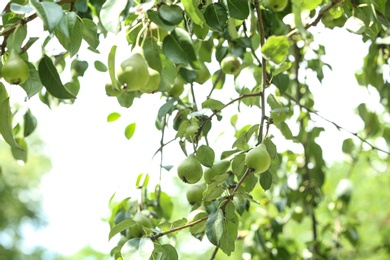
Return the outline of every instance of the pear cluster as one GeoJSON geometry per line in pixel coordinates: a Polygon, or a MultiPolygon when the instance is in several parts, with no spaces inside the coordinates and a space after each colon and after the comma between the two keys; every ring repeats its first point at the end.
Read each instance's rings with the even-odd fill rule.
{"type": "Polygon", "coordinates": [[[159,72],[149,67],[147,62],[142,52],[138,51],[132,53],[130,57],[123,61],[120,65],[120,69],[117,75],[119,83],[122,85],[125,91],[139,91],[143,93],[152,93],[158,90],[159,85],[161,80],[161,77],[159,72]]]}

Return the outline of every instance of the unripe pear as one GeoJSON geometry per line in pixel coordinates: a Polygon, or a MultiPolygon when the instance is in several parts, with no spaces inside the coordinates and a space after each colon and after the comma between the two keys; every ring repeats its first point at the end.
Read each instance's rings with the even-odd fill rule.
{"type": "Polygon", "coordinates": [[[181,162],[180,163],[177,168],[177,172],[179,177],[183,182],[191,184],[197,183],[202,178],[203,174],[203,169],[200,163],[193,153],[188,156],[188,157],[181,162]]]}
{"type": "Polygon", "coordinates": [[[231,55],[228,55],[222,59],[221,64],[221,70],[226,74],[232,74],[234,75],[238,73],[240,69],[241,63],[239,59],[235,56],[231,55]]]}
{"type": "Polygon", "coordinates": [[[184,82],[180,77],[176,77],[175,81],[172,87],[168,92],[169,95],[174,97],[178,97],[183,93],[184,89],[184,82]]]}
{"type": "Polygon", "coordinates": [[[146,93],[152,93],[158,90],[158,87],[160,83],[161,79],[160,73],[158,71],[148,67],[149,77],[148,81],[145,86],[140,89],[141,92],[146,93]]]}
{"type": "Polygon", "coordinates": [[[194,72],[196,72],[196,77],[195,82],[199,83],[200,84],[204,84],[209,78],[210,80],[211,75],[206,65],[202,62],[200,62],[200,68],[194,72]]]}
{"type": "Polygon", "coordinates": [[[255,174],[259,174],[264,172],[267,171],[270,166],[271,162],[271,159],[269,154],[266,148],[265,144],[261,143],[260,145],[254,148],[247,153],[245,158],[245,162],[247,166],[249,169],[253,169],[255,174]]]}
{"type": "Polygon", "coordinates": [[[25,61],[24,60],[20,58],[19,54],[17,53],[15,49],[11,49],[8,58],[5,62],[2,68],[2,75],[7,82],[11,84],[23,84],[29,77],[29,68],[25,61]]]}
{"type": "Polygon", "coordinates": [[[203,192],[204,192],[206,188],[204,184],[197,184],[190,187],[189,188],[186,193],[186,195],[188,202],[192,205],[197,204],[201,204],[203,196],[203,192]]]}
{"type": "Polygon", "coordinates": [[[199,141],[199,136],[197,136],[197,135],[199,128],[198,124],[195,122],[191,122],[186,129],[185,134],[185,136],[186,140],[192,143],[197,141],[198,139],[199,141]]]}
{"type": "Polygon", "coordinates": [[[212,167],[205,170],[204,173],[204,179],[206,183],[210,183],[213,178],[218,175],[221,175],[227,172],[227,171],[230,166],[230,161],[226,160],[223,160],[216,162],[212,167]]]}
{"type": "Polygon", "coordinates": [[[138,224],[131,227],[130,228],[130,236],[136,238],[142,237],[145,233],[144,229],[141,227],[152,228],[153,226],[153,225],[151,221],[148,217],[143,214],[139,212],[137,212],[132,219],[138,224]]]}
{"type": "Polygon", "coordinates": [[[286,7],[288,3],[288,0],[265,0],[264,3],[265,6],[270,8],[271,9],[276,12],[280,12],[284,10],[286,7]]]}
{"type": "Polygon", "coordinates": [[[144,57],[139,53],[137,52],[132,54],[129,58],[123,61],[120,66],[121,68],[118,73],[118,81],[122,84],[126,84],[126,91],[134,91],[139,90],[144,87],[147,83],[149,79],[149,74],[148,65],[144,57]]]}

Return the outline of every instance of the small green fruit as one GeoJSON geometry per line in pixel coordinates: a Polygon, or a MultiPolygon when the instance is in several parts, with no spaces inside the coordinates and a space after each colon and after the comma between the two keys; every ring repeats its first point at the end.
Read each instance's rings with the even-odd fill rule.
{"type": "Polygon", "coordinates": [[[204,84],[206,81],[210,79],[211,75],[206,65],[202,62],[200,62],[200,69],[195,71],[196,72],[196,76],[195,81],[196,82],[200,84],[204,84]]]}
{"type": "Polygon", "coordinates": [[[137,224],[131,227],[130,228],[130,236],[134,238],[138,238],[143,236],[144,234],[145,236],[145,232],[143,228],[143,227],[150,228],[154,227],[150,219],[142,213],[138,212],[139,213],[136,213],[132,219],[137,223],[137,224]]]}
{"type": "Polygon", "coordinates": [[[232,74],[234,75],[238,73],[240,69],[241,63],[239,59],[235,56],[231,55],[227,55],[227,56],[223,58],[221,62],[221,66],[222,72],[224,72],[226,74],[232,74]]]}
{"type": "Polygon", "coordinates": [[[20,58],[19,54],[17,53],[15,49],[11,49],[10,52],[8,59],[5,62],[2,68],[2,75],[7,82],[11,84],[23,84],[29,77],[29,68],[25,61],[24,60],[20,58]]]}
{"type": "Polygon", "coordinates": [[[192,186],[187,190],[186,195],[188,201],[191,205],[198,204],[200,205],[202,201],[203,196],[203,192],[204,192],[206,188],[205,185],[201,184],[197,184],[192,186]]]}
{"type": "Polygon", "coordinates": [[[128,91],[134,91],[139,90],[144,87],[147,83],[149,79],[149,74],[148,65],[144,57],[140,53],[136,52],[131,55],[128,59],[124,60],[121,64],[121,68],[117,75],[119,83],[126,85],[125,88],[128,91]]]}
{"type": "Polygon", "coordinates": [[[270,166],[271,162],[271,159],[266,147],[262,142],[260,145],[254,148],[247,153],[245,158],[245,162],[247,166],[249,169],[253,169],[255,174],[259,174],[264,172],[267,171],[270,166]]]}
{"type": "Polygon", "coordinates": [[[197,183],[202,178],[203,174],[203,170],[201,165],[197,158],[196,158],[194,154],[191,154],[179,164],[177,168],[177,172],[179,177],[183,182],[191,184],[197,183]]]}
{"type": "Polygon", "coordinates": [[[268,7],[272,10],[276,12],[280,12],[284,10],[286,7],[288,3],[288,0],[265,0],[264,3],[265,6],[268,7]]]}
{"type": "Polygon", "coordinates": [[[176,77],[174,84],[170,90],[168,92],[169,95],[174,97],[178,97],[183,93],[184,89],[184,82],[180,77],[176,77]]]}
{"type": "Polygon", "coordinates": [[[195,122],[191,122],[186,129],[185,134],[185,136],[186,140],[192,143],[198,141],[200,137],[197,135],[199,128],[198,124],[195,122]]]}
{"type": "Polygon", "coordinates": [[[230,161],[226,160],[222,160],[217,162],[216,161],[212,167],[205,170],[204,175],[204,179],[206,183],[211,183],[212,180],[215,176],[220,175],[221,175],[227,172],[227,171],[230,166],[230,161]]]}
{"type": "Polygon", "coordinates": [[[148,68],[149,76],[149,77],[147,84],[139,90],[143,93],[152,93],[157,91],[161,80],[161,77],[159,72],[151,68],[148,68]]]}

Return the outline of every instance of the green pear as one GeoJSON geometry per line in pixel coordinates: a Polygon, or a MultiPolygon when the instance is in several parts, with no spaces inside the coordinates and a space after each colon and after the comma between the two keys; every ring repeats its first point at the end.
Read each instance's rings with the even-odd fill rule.
{"type": "Polygon", "coordinates": [[[286,7],[288,3],[288,0],[265,0],[264,2],[264,6],[268,7],[274,11],[276,12],[280,12],[284,10],[286,7]]]}
{"type": "Polygon", "coordinates": [[[137,52],[132,54],[129,58],[123,61],[120,66],[121,68],[118,73],[118,80],[121,84],[125,85],[125,90],[130,91],[134,91],[139,90],[144,87],[147,83],[149,79],[149,74],[148,65],[144,57],[139,53],[137,52]]]}
{"type": "Polygon", "coordinates": [[[136,238],[142,237],[146,233],[143,227],[150,228],[154,227],[150,219],[145,215],[139,212],[138,212],[133,216],[132,220],[134,220],[137,224],[131,227],[129,232],[131,237],[136,238]]]}
{"type": "Polygon", "coordinates": [[[184,89],[184,81],[180,78],[182,77],[176,77],[175,81],[172,87],[168,92],[169,95],[174,97],[178,97],[183,93],[184,89]]]}
{"type": "Polygon", "coordinates": [[[211,75],[208,68],[207,67],[203,62],[200,62],[200,69],[196,70],[195,69],[196,75],[195,82],[200,83],[198,84],[203,84],[208,80],[210,79],[211,75]]]}
{"type": "Polygon", "coordinates": [[[216,176],[219,175],[221,175],[227,172],[227,171],[230,166],[230,161],[226,160],[222,160],[215,163],[214,164],[211,168],[209,168],[204,171],[204,179],[206,183],[211,183],[212,179],[216,176]]]}
{"type": "Polygon", "coordinates": [[[227,55],[227,56],[223,58],[220,65],[221,65],[222,72],[223,72],[226,74],[230,74],[234,75],[238,73],[240,69],[241,63],[239,59],[235,56],[231,55],[227,55]]]}
{"type": "Polygon", "coordinates": [[[7,82],[11,84],[23,84],[29,77],[29,68],[25,61],[24,60],[20,58],[19,54],[17,53],[15,49],[11,49],[8,58],[5,62],[2,68],[2,75],[7,82]]]}
{"type": "Polygon", "coordinates": [[[206,188],[204,184],[197,184],[190,187],[189,188],[186,193],[186,196],[188,201],[191,205],[198,204],[200,205],[202,201],[203,197],[203,192],[204,192],[206,188]]]}
{"type": "Polygon", "coordinates": [[[193,184],[199,182],[203,175],[203,169],[200,163],[194,154],[190,154],[188,157],[181,162],[180,163],[177,168],[177,173],[179,177],[182,181],[186,183],[193,184]]]}
{"type": "Polygon", "coordinates": [[[254,174],[259,174],[264,172],[267,171],[270,166],[271,162],[271,159],[266,147],[265,144],[261,143],[260,145],[254,148],[247,153],[245,158],[245,162],[248,168],[254,170],[254,174]]]}
{"type": "Polygon", "coordinates": [[[152,93],[157,91],[160,83],[161,79],[160,73],[158,71],[148,67],[149,77],[148,81],[145,86],[144,86],[139,90],[143,93],[152,93]]]}

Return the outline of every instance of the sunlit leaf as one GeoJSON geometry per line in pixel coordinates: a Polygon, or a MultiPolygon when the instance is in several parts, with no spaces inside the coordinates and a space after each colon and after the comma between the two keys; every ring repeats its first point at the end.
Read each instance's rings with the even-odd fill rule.
{"type": "Polygon", "coordinates": [[[222,210],[220,209],[215,210],[217,211],[212,212],[209,216],[207,220],[206,227],[206,234],[209,240],[213,245],[218,246],[220,245],[220,240],[223,235],[224,229],[224,214],[222,210]]]}
{"type": "Polygon", "coordinates": [[[136,127],[136,123],[132,123],[128,125],[125,129],[125,137],[129,140],[134,134],[136,127]]]}
{"type": "Polygon", "coordinates": [[[127,2],[127,0],[112,0],[110,1],[106,1],[103,5],[100,12],[100,19],[102,23],[102,24],[106,30],[115,34],[118,33],[121,28],[120,21],[119,17],[122,12],[126,6],[127,2]]]}
{"type": "Polygon", "coordinates": [[[38,16],[40,17],[44,24],[44,28],[52,32],[61,20],[64,14],[64,13],[60,5],[50,2],[40,2],[37,0],[30,0],[30,2],[32,6],[35,10],[38,16]]]}
{"type": "Polygon", "coordinates": [[[266,42],[263,46],[262,49],[262,53],[264,56],[266,58],[277,64],[280,64],[285,60],[289,53],[289,49],[290,47],[289,42],[286,36],[275,36],[273,35],[268,38],[266,42]]]}
{"type": "Polygon", "coordinates": [[[130,219],[125,219],[116,225],[112,227],[109,233],[109,237],[108,240],[109,240],[117,234],[135,225],[137,223],[134,220],[130,219]]]}
{"type": "Polygon", "coordinates": [[[202,13],[198,8],[199,2],[196,0],[182,0],[181,2],[186,12],[190,17],[193,22],[198,25],[202,26],[205,21],[202,13]]]}
{"type": "Polygon", "coordinates": [[[204,145],[202,145],[197,149],[196,156],[197,158],[201,164],[207,167],[211,167],[213,165],[215,157],[215,154],[212,148],[208,146],[204,145]]]}
{"type": "Polygon", "coordinates": [[[17,149],[21,149],[15,140],[12,129],[12,114],[9,101],[9,98],[5,88],[3,84],[0,81],[0,122],[1,120],[0,128],[0,132],[6,142],[12,147],[17,149]]]}
{"type": "Polygon", "coordinates": [[[202,108],[208,108],[214,111],[218,111],[222,109],[225,106],[221,101],[213,99],[208,99],[202,103],[202,108]]]}
{"type": "Polygon", "coordinates": [[[121,115],[119,113],[115,112],[112,113],[107,116],[107,122],[113,122],[117,120],[119,118],[120,118],[121,115]]]}
{"type": "Polygon", "coordinates": [[[121,251],[122,256],[123,260],[149,260],[153,252],[154,246],[154,245],[153,241],[149,238],[133,238],[129,240],[122,246],[121,251]]]}

